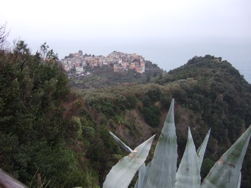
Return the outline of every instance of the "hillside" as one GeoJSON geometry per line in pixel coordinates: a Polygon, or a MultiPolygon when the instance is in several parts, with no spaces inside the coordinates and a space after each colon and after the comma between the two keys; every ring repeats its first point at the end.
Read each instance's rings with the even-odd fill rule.
{"type": "MultiPolygon", "coordinates": [[[[100,72],[96,75],[94,87],[84,87],[86,80],[78,87],[72,87],[65,72],[59,67],[52,53],[46,60],[42,59],[39,53],[32,55],[26,45],[22,42],[11,52],[0,51],[0,60],[0,118],[1,122],[0,137],[0,161],[1,167],[27,185],[34,187],[44,186],[51,187],[74,187],[78,186],[87,187],[101,186],[107,174],[113,165],[125,154],[110,136],[108,130],[112,131],[132,148],[148,138],[155,133],[159,134],[161,128],[172,98],[175,98],[175,117],[178,139],[178,152],[180,160],[184,149],[186,140],[187,127],[190,126],[196,146],[202,141],[208,129],[212,128],[211,136],[202,169],[201,174],[203,178],[213,163],[219,159],[221,155],[240,135],[251,123],[251,87],[231,64],[218,58],[208,55],[204,57],[194,57],[183,66],[163,74],[152,76],[147,82],[118,82],[106,85],[106,81],[98,82],[105,78],[100,72]],[[106,87],[97,87],[102,85],[106,87]]],[[[251,187],[251,181],[249,177],[251,170],[251,148],[250,144],[243,164],[242,183],[243,188],[251,187]]]]}
{"type": "MultiPolygon", "coordinates": [[[[100,100],[95,100],[89,103],[98,111],[108,117],[107,111],[113,116],[120,114],[125,110],[130,110],[130,107],[121,105],[120,100],[124,97],[124,105],[131,105],[132,110],[138,113],[137,117],[142,117],[152,129],[154,133],[159,131],[159,126],[163,124],[163,119],[168,108],[171,98],[175,98],[176,102],[176,119],[179,142],[179,152],[181,157],[186,137],[187,126],[191,126],[196,144],[200,143],[207,130],[211,127],[212,131],[204,166],[202,173],[205,175],[210,166],[215,161],[219,159],[221,155],[239,136],[251,123],[251,110],[250,105],[251,87],[231,64],[226,61],[221,61],[221,59],[208,55],[204,57],[196,57],[188,61],[188,63],[181,67],[171,71],[161,77],[152,78],[152,83],[140,85],[136,84],[132,84],[115,87],[111,89],[84,92],[84,97],[87,101],[92,97],[100,100]],[[109,103],[104,100],[110,99],[109,103]],[[93,93],[99,93],[98,95],[93,93]]],[[[132,122],[124,122],[125,130],[122,134],[115,125],[109,127],[133,145],[133,141],[127,136],[128,132],[136,138],[140,136],[146,138],[141,132],[142,128],[134,127],[132,122]]],[[[243,171],[250,170],[250,147],[243,167],[243,171]]],[[[243,175],[243,186],[250,185],[248,176],[243,175]]],[[[148,125],[145,129],[149,129],[148,125]]]]}
{"type": "Polygon", "coordinates": [[[88,73],[89,74],[78,75],[74,72],[69,74],[70,80],[72,82],[70,82],[73,87],[84,89],[97,88],[105,88],[122,84],[127,83],[145,83],[149,82],[151,78],[156,76],[161,75],[165,72],[164,71],[150,61],[146,61],[145,64],[145,72],[143,73],[139,73],[134,70],[129,69],[125,71],[121,72],[114,72],[114,71],[113,67],[106,66],[100,67],[91,67],[87,66],[84,71],[88,73]]]}
{"type": "MultiPolygon", "coordinates": [[[[179,157],[181,157],[186,141],[187,126],[191,127],[197,147],[202,140],[208,129],[212,127],[212,132],[202,170],[202,177],[204,177],[214,162],[218,160],[221,156],[251,123],[251,100],[251,87],[238,72],[229,62],[208,55],[204,57],[195,57],[187,62],[185,65],[160,76],[151,79],[151,83],[145,84],[127,84],[105,89],[93,89],[85,91],[79,91],[79,95],[82,96],[89,109],[93,109],[97,121],[107,126],[127,142],[130,146],[134,146],[149,137],[149,134],[158,133],[160,129],[172,98],[176,99],[176,119],[179,148],[179,157]]],[[[242,187],[250,187],[249,173],[250,169],[250,145],[243,168],[243,180],[242,187]]]]}

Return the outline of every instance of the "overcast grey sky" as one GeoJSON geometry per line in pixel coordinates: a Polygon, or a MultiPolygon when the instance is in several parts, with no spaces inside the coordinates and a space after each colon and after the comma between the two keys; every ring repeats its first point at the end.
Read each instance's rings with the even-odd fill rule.
{"type": "Polygon", "coordinates": [[[160,41],[173,40],[206,39],[227,37],[232,38],[251,38],[251,0],[165,0],[73,0],[45,0],[41,1],[35,0],[7,0],[1,2],[0,19],[0,24],[7,22],[7,29],[10,29],[10,35],[8,39],[11,42],[15,39],[21,38],[27,42],[34,52],[36,51],[43,42],[46,42],[59,53],[59,56],[64,56],[66,51],[71,52],[76,49],[72,48],[76,43],[89,44],[94,43],[102,45],[106,45],[110,43],[135,42],[158,40],[160,41]]]}

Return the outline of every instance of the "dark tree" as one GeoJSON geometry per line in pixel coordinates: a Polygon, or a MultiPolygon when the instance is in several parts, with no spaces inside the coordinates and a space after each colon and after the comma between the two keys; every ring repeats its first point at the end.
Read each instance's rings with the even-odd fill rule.
{"type": "Polygon", "coordinates": [[[9,30],[7,33],[6,31],[6,23],[1,26],[0,27],[0,50],[2,48],[6,40],[6,39],[9,35],[9,30]]]}

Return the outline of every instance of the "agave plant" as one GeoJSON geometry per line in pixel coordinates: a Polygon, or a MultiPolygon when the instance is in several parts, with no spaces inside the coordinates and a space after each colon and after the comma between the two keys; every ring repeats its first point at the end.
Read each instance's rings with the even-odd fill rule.
{"type": "Polygon", "coordinates": [[[221,187],[230,188],[239,188],[241,179],[241,169],[243,161],[249,142],[251,134],[251,125],[243,134],[221,157],[212,168],[209,173],[201,183],[200,171],[203,159],[210,133],[210,129],[208,132],[200,147],[196,151],[191,132],[188,127],[188,135],[186,147],[177,171],[177,139],[174,118],[174,100],[172,100],[168,114],[155,149],[154,156],[151,162],[146,166],[144,162],[145,161],[151,146],[154,136],[149,139],[133,150],[125,144],[116,136],[110,132],[113,137],[124,149],[130,153],[129,155],[121,159],[109,172],[103,185],[104,188],[125,188],[129,185],[137,170],[139,174],[134,188],[217,188],[221,187]]]}

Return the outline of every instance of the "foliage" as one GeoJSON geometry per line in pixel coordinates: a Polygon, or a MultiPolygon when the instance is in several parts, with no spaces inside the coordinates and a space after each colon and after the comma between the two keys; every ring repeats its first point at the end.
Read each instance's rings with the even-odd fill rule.
{"type": "MultiPolygon", "coordinates": [[[[251,123],[251,87],[231,64],[218,58],[208,55],[204,57],[196,57],[190,60],[183,66],[170,71],[166,74],[150,62],[146,62],[146,69],[150,68],[148,74],[139,76],[132,73],[126,76],[110,74],[95,69],[93,76],[85,79],[75,78],[82,82],[74,85],[84,89],[70,88],[68,84],[68,78],[57,63],[57,55],[44,43],[40,52],[32,54],[25,41],[19,41],[12,51],[0,50],[0,161],[1,167],[28,185],[32,182],[33,187],[38,184],[37,175],[40,174],[43,182],[49,186],[66,184],[66,186],[101,186],[108,171],[117,160],[122,158],[123,152],[111,139],[108,135],[108,129],[114,131],[122,137],[124,142],[135,146],[147,139],[147,135],[155,133],[159,134],[163,120],[172,98],[176,98],[176,116],[178,151],[178,163],[181,159],[181,155],[185,149],[186,131],[187,126],[191,127],[196,146],[198,146],[209,127],[213,127],[205,160],[202,165],[201,174],[203,179],[214,163],[251,123]],[[151,78],[146,85],[147,77],[151,78]],[[69,177],[65,183],[65,177],[69,177]],[[144,131],[148,129],[148,134],[144,131]]],[[[249,146],[242,170],[242,187],[246,188],[251,186],[249,175],[251,171],[251,147],[249,146]]],[[[150,150],[150,156],[154,155],[150,150]]]]}
{"type": "MultiPolygon", "coordinates": [[[[122,132],[118,133],[122,136],[124,134],[123,139],[129,143],[133,141],[137,140],[139,133],[144,139],[148,139],[141,132],[138,125],[133,126],[126,121],[123,117],[126,113],[125,112],[133,109],[137,111],[139,118],[143,118],[149,125],[155,125],[153,132],[160,132],[160,128],[159,124],[151,123],[151,118],[149,122],[146,117],[156,116],[153,110],[150,111],[149,108],[161,109],[161,116],[157,115],[156,122],[161,120],[169,107],[171,98],[176,98],[177,105],[176,112],[176,118],[178,141],[179,146],[178,151],[180,157],[184,150],[186,137],[184,129],[189,125],[195,139],[195,145],[198,146],[201,141],[202,135],[206,134],[209,127],[212,127],[211,137],[205,157],[213,161],[208,164],[216,161],[231,144],[239,137],[243,130],[251,124],[251,108],[249,104],[251,103],[251,87],[235,69],[227,61],[220,61],[216,58],[212,56],[205,57],[196,57],[189,61],[185,65],[159,77],[153,78],[151,83],[145,84],[140,84],[130,83],[104,89],[92,89],[79,91],[80,96],[82,96],[91,111],[95,111],[94,119],[98,122],[100,117],[102,117],[102,121],[109,129],[115,131],[120,130],[122,122],[122,132]],[[111,117],[102,112],[100,107],[96,108],[95,105],[103,108],[111,109],[116,115],[111,117]],[[125,136],[127,131],[130,133],[131,137],[125,136]],[[185,125],[183,122],[189,122],[185,125]]],[[[247,158],[244,162],[242,177],[242,187],[249,187],[250,183],[249,172],[251,168],[250,154],[250,145],[247,154],[247,158]]],[[[209,170],[207,163],[203,163],[201,175],[203,179],[209,170]]],[[[137,141],[133,144],[140,144],[137,141]]],[[[178,161],[182,159],[179,157],[178,161]]]]}
{"type": "Polygon", "coordinates": [[[157,106],[153,105],[152,106],[146,107],[145,106],[142,110],[142,113],[146,121],[150,126],[154,127],[158,127],[160,123],[161,112],[160,110],[157,106]]]}
{"type": "MultiPolygon", "coordinates": [[[[223,153],[238,137],[241,133],[251,122],[251,112],[249,104],[250,102],[250,85],[245,81],[241,75],[238,76],[238,71],[234,71],[234,69],[228,62],[216,60],[213,56],[202,57],[194,58],[194,63],[189,62],[185,65],[159,77],[151,80],[156,83],[142,84],[127,84],[105,89],[91,89],[87,91],[80,91],[88,105],[92,101],[97,101],[102,97],[112,102],[117,108],[114,112],[117,114],[115,118],[111,117],[114,123],[108,123],[110,118],[105,118],[111,130],[117,130],[118,126],[116,122],[123,122],[124,126],[124,133],[128,129],[135,140],[137,134],[141,134],[137,129],[137,125],[135,130],[132,126],[128,126],[126,120],[120,121],[125,111],[132,109],[126,106],[128,96],[134,96],[135,100],[136,109],[142,116],[146,120],[143,110],[153,106],[157,108],[161,109],[161,117],[167,111],[171,98],[175,97],[177,102],[176,119],[179,149],[178,150],[179,155],[184,151],[185,145],[185,139],[184,128],[188,126],[181,122],[185,120],[191,128],[195,141],[195,145],[200,144],[202,135],[205,134],[210,125],[212,129],[211,137],[206,154],[206,158],[210,158],[214,163],[223,153]],[[152,95],[147,95],[153,91],[161,91],[159,96],[156,101],[152,95]],[[234,76],[231,72],[235,72],[234,76]]],[[[247,160],[244,161],[244,165],[242,177],[242,187],[249,187],[250,183],[248,173],[250,170],[250,145],[247,154],[247,160]]],[[[201,175],[203,179],[208,172],[209,168],[203,162],[201,175]]],[[[155,131],[160,132],[155,127],[155,131]]],[[[123,138],[128,141],[128,138],[123,138]]]]}
{"type": "Polygon", "coordinates": [[[100,186],[104,182],[105,176],[106,175],[109,168],[111,168],[112,164],[113,161],[116,160],[116,155],[121,153],[120,152],[117,148],[118,147],[114,145],[108,131],[105,127],[102,127],[98,128],[97,126],[95,135],[89,139],[90,141],[90,145],[88,148],[87,152],[87,156],[89,159],[93,168],[98,172],[98,178],[100,186]]]}
{"type": "MultiPolygon", "coordinates": [[[[207,126],[208,125],[212,127],[211,140],[209,143],[208,154],[212,156],[211,160],[215,160],[220,157],[225,149],[231,145],[236,140],[243,130],[251,124],[251,105],[247,105],[251,103],[251,86],[235,68],[229,63],[213,56],[208,55],[204,57],[195,57],[187,62],[184,66],[178,68],[171,71],[160,79],[156,79],[155,82],[159,84],[171,87],[174,92],[172,97],[175,97],[177,102],[182,103],[188,114],[192,111],[195,113],[195,124],[199,125],[200,133],[194,130],[194,133],[202,134],[207,126]],[[211,146],[211,142],[215,141],[214,145],[211,146]]],[[[244,161],[243,176],[242,175],[243,182],[242,187],[247,187],[244,182],[248,182],[251,183],[249,180],[248,172],[251,168],[249,166],[250,160],[244,161]]],[[[249,159],[250,153],[250,148],[247,153],[247,159],[249,159]]],[[[180,117],[176,122],[180,125],[180,117]]]]}
{"type": "MultiPolygon", "coordinates": [[[[134,173],[132,173],[132,166],[139,169],[139,179],[135,186],[136,188],[165,187],[212,187],[231,187],[236,188],[240,186],[240,176],[242,164],[251,135],[251,125],[242,135],[221,157],[215,164],[206,178],[205,178],[201,184],[200,170],[210,132],[209,131],[197,152],[196,151],[191,132],[189,127],[186,148],[177,172],[176,173],[177,151],[176,134],[174,120],[174,101],[172,101],[164,126],[155,149],[153,160],[149,163],[147,167],[143,164],[146,158],[145,156],[141,161],[137,160],[142,151],[139,149],[141,145],[134,150],[135,151],[129,150],[130,154],[115,165],[108,174],[104,183],[104,187],[108,187],[112,188],[118,187],[117,182],[119,183],[120,187],[127,187],[133,177],[134,173]],[[131,177],[127,175],[131,173],[131,177]]],[[[115,137],[117,142],[119,142],[125,148],[129,148],[125,144],[115,137]]],[[[135,171],[138,169],[133,169],[135,171]]]]}
{"type": "MultiPolygon", "coordinates": [[[[64,110],[61,104],[67,97],[69,93],[68,80],[64,72],[57,63],[54,58],[41,59],[39,53],[32,55],[27,44],[23,41],[19,41],[12,51],[0,51],[0,120],[1,124],[0,131],[0,161],[1,167],[12,174],[25,184],[29,185],[35,174],[39,174],[44,185],[48,184],[49,187],[58,187],[64,184],[71,186],[80,183],[84,184],[84,171],[76,170],[76,166],[71,161],[75,159],[66,155],[66,150],[63,144],[64,140],[64,135],[66,134],[68,121],[63,118],[63,114],[64,110]]],[[[32,182],[32,186],[37,186],[39,182],[36,177],[32,182]]],[[[54,57],[52,51],[50,51],[50,57],[54,57]]]]}

